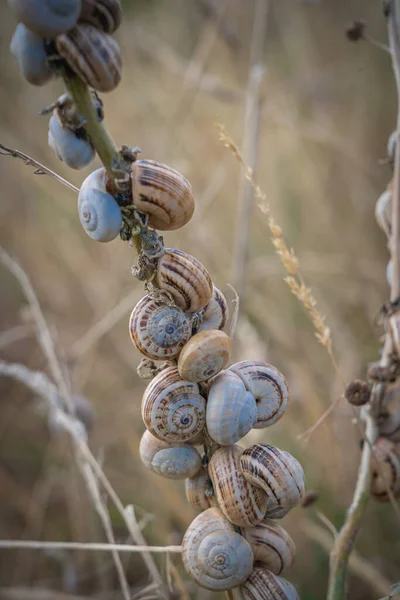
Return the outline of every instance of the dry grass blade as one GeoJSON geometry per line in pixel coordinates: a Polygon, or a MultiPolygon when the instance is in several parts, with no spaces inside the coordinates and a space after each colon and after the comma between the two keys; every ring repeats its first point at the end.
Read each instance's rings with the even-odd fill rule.
{"type": "Polygon", "coordinates": [[[126,544],[109,543],[71,542],[49,542],[26,540],[0,540],[0,549],[20,549],[53,550],[57,550],[61,549],[66,550],[94,551],[105,552],[111,552],[116,551],[124,553],[140,553],[145,551],[155,553],[181,553],[182,549],[181,546],[146,546],[148,545],[138,546],[126,544]]]}

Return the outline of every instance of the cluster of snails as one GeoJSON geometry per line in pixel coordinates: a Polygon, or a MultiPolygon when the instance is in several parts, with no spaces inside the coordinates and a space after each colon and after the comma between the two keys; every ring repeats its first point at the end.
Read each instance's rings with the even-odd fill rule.
{"type": "MultiPolygon", "coordinates": [[[[113,90],[118,84],[121,77],[122,61],[121,52],[118,44],[110,34],[118,28],[121,21],[121,9],[120,0],[8,0],[19,23],[12,39],[11,50],[24,77],[33,85],[45,85],[60,71],[70,70],[78,76],[82,81],[95,90],[105,92],[113,90]]],[[[64,97],[61,102],[55,104],[49,124],[49,144],[57,156],[71,168],[80,169],[91,163],[95,156],[95,149],[84,129],[84,121],[73,111],[67,110],[72,107],[72,102],[64,97]]]]}

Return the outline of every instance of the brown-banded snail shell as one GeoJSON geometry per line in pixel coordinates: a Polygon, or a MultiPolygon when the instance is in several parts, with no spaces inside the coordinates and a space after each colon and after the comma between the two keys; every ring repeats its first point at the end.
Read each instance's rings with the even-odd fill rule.
{"type": "Polygon", "coordinates": [[[185,480],[185,491],[188,502],[195,508],[203,511],[211,507],[207,493],[211,483],[206,470],[203,468],[198,471],[198,473],[192,477],[185,480]]]}
{"type": "Polygon", "coordinates": [[[242,534],[252,547],[255,561],[278,576],[293,565],[296,550],[295,545],[291,537],[284,528],[268,519],[264,519],[262,522],[251,528],[246,528],[242,529],[242,534]]]}
{"type": "Polygon", "coordinates": [[[213,290],[211,298],[204,310],[202,317],[203,319],[198,331],[202,331],[210,329],[223,329],[227,323],[229,314],[228,304],[224,295],[217,286],[213,285],[213,290]]]}
{"type": "Polygon", "coordinates": [[[56,38],[56,47],[58,54],[67,61],[69,67],[89,86],[99,91],[106,92],[111,91],[116,88],[121,78],[122,60],[119,44],[110,36],[98,30],[94,26],[81,23],[77,25],[72,29],[56,38]]]}
{"type": "Polygon", "coordinates": [[[210,275],[202,264],[194,257],[182,251],[171,248],[166,248],[163,255],[159,260],[156,273],[156,283],[160,289],[167,291],[171,294],[177,306],[185,311],[191,312],[195,312],[202,308],[209,302],[212,292],[212,283],[210,275]]]}
{"type": "Polygon", "coordinates": [[[244,451],[240,458],[240,463],[241,471],[248,482],[255,486],[258,486],[267,494],[270,506],[274,504],[279,507],[286,508],[294,507],[300,503],[305,493],[304,472],[299,462],[290,454],[274,446],[261,444],[255,444],[244,451]]]}
{"type": "Polygon", "coordinates": [[[228,369],[233,372],[242,379],[247,389],[251,392],[255,399],[257,404],[257,420],[253,428],[262,428],[270,426],[279,420],[283,415],[286,410],[288,402],[288,389],[286,381],[283,375],[274,366],[262,361],[249,361],[237,362],[228,369]]]}
{"type": "Polygon", "coordinates": [[[9,0],[9,5],[13,10],[18,21],[22,23],[29,29],[41,37],[51,38],[69,30],[76,24],[81,10],[81,0],[9,0]]]}
{"type": "Polygon", "coordinates": [[[298,593],[294,586],[285,579],[278,576],[263,567],[255,567],[246,582],[240,587],[241,599],[244,600],[300,600],[298,593]]]}
{"type": "Polygon", "coordinates": [[[229,370],[224,370],[214,377],[210,383],[208,395],[206,421],[208,432],[211,438],[217,443],[224,446],[233,444],[238,441],[248,433],[254,425],[257,419],[257,407],[256,402],[252,394],[246,390],[244,383],[236,374],[229,370]]]}
{"type": "Polygon", "coordinates": [[[375,217],[378,224],[383,231],[384,231],[388,238],[391,236],[392,224],[392,191],[388,189],[381,194],[376,203],[375,210],[375,217]]]}
{"type": "Polygon", "coordinates": [[[148,430],[156,437],[161,440],[172,443],[188,442],[204,430],[206,405],[205,399],[201,396],[198,384],[182,380],[176,367],[170,367],[160,372],[151,382],[145,390],[142,401],[142,418],[148,430]]]}
{"type": "Polygon", "coordinates": [[[200,382],[208,380],[215,375],[225,367],[229,361],[231,349],[231,342],[229,336],[225,333],[219,330],[207,330],[198,333],[191,338],[182,349],[178,361],[178,369],[182,378],[189,381],[200,382]]]}
{"type": "Polygon", "coordinates": [[[130,336],[137,349],[148,358],[156,360],[169,360],[177,357],[191,335],[191,325],[189,319],[180,308],[166,304],[162,297],[149,294],[143,297],[134,308],[131,314],[129,325],[130,336]]]}
{"type": "Polygon", "coordinates": [[[180,444],[171,445],[158,439],[151,435],[150,431],[145,431],[141,439],[139,447],[139,453],[142,461],[149,470],[161,476],[171,479],[185,479],[193,476],[198,472],[201,467],[201,457],[196,449],[188,444],[180,444]]]}
{"type": "Polygon", "coordinates": [[[175,230],[185,225],[192,217],[195,207],[195,200],[191,186],[187,179],[177,171],[164,164],[151,160],[138,160],[132,164],[132,190],[133,202],[138,210],[149,215],[149,226],[159,230],[175,230]]]}
{"type": "Polygon", "coordinates": [[[283,519],[290,511],[292,507],[286,508],[284,508],[278,505],[273,501],[269,501],[267,507],[266,518],[271,519],[283,519]]]}
{"type": "Polygon", "coordinates": [[[182,543],[182,556],[184,567],[194,581],[203,588],[215,591],[222,591],[234,588],[244,582],[249,576],[253,567],[253,553],[249,544],[240,534],[236,532],[233,526],[223,515],[219,509],[214,507],[206,510],[195,518],[184,535],[182,543]]]}
{"type": "Polygon", "coordinates": [[[372,470],[372,476],[371,493],[377,499],[384,501],[389,500],[388,488],[396,496],[400,496],[400,447],[386,438],[379,438],[374,449],[374,454],[371,466],[372,470]]]}
{"type": "Polygon", "coordinates": [[[120,26],[122,13],[120,0],[82,0],[82,6],[79,21],[88,23],[109,34],[114,32],[120,26]]]}
{"type": "Polygon", "coordinates": [[[267,507],[267,497],[264,491],[257,487],[252,486],[243,476],[240,469],[240,458],[243,451],[238,445],[220,448],[214,453],[209,464],[209,474],[213,485],[214,491],[219,507],[230,522],[239,527],[249,527],[260,523],[263,519],[265,515],[267,507]]]}

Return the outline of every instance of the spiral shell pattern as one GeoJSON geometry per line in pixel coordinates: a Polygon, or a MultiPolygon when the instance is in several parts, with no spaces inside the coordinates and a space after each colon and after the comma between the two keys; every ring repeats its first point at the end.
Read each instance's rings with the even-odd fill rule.
{"type": "Polygon", "coordinates": [[[374,497],[379,500],[385,501],[389,500],[388,487],[396,497],[400,495],[400,447],[386,438],[379,438],[374,449],[374,454],[371,466],[372,470],[372,479],[371,492],[374,497]]]}
{"type": "Polygon", "coordinates": [[[81,6],[81,0],[9,0],[9,4],[13,10],[18,21],[22,23],[29,29],[41,37],[52,38],[74,27],[79,17],[81,6]]]}
{"type": "Polygon", "coordinates": [[[121,22],[122,13],[120,0],[82,0],[82,6],[79,21],[88,23],[105,32],[111,34],[118,28],[121,22]]]}
{"type": "Polygon", "coordinates": [[[298,593],[294,586],[284,578],[279,577],[270,571],[262,567],[256,567],[244,584],[240,587],[241,597],[245,600],[300,600],[298,593]]]}
{"type": "Polygon", "coordinates": [[[251,546],[254,554],[254,560],[273,573],[279,575],[292,566],[294,559],[296,550],[295,545],[292,539],[285,529],[268,519],[264,519],[262,522],[251,528],[242,529],[242,534],[251,546]]]}
{"type": "Polygon", "coordinates": [[[224,295],[217,286],[213,285],[212,297],[204,310],[202,323],[197,331],[202,331],[210,329],[223,329],[227,323],[229,314],[228,304],[224,295]]]}
{"type": "Polygon", "coordinates": [[[218,330],[207,330],[198,333],[191,338],[183,348],[178,361],[178,369],[182,378],[189,381],[200,382],[208,380],[215,375],[225,367],[229,361],[231,349],[231,342],[229,336],[223,332],[218,330]]]}
{"type": "Polygon", "coordinates": [[[198,471],[196,475],[185,480],[185,491],[188,502],[195,508],[202,511],[207,509],[211,506],[207,495],[207,491],[211,483],[206,470],[203,468],[198,471]]]}
{"type": "Polygon", "coordinates": [[[158,475],[171,479],[185,479],[193,476],[198,472],[201,467],[201,456],[194,447],[187,444],[171,445],[161,441],[151,435],[150,431],[145,431],[141,439],[139,447],[139,453],[142,461],[148,469],[158,475]]]}
{"type": "Polygon", "coordinates": [[[79,192],[78,203],[78,207],[79,217],[82,225],[87,234],[93,239],[100,242],[108,242],[112,240],[119,234],[122,224],[122,216],[120,208],[114,198],[110,194],[94,189],[86,189],[79,192]]]}

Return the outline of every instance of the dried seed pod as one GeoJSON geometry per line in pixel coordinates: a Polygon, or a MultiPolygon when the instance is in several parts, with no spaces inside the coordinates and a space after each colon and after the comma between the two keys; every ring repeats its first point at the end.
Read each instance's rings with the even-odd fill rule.
{"type": "Polygon", "coordinates": [[[131,314],[129,325],[130,336],[137,349],[148,358],[156,360],[170,360],[177,357],[191,335],[191,325],[189,319],[181,309],[166,304],[162,297],[150,294],[143,297],[134,308],[131,314]]]}
{"type": "Polygon", "coordinates": [[[206,381],[221,371],[227,364],[230,358],[231,346],[231,342],[229,336],[223,332],[218,330],[206,330],[195,335],[186,343],[181,352],[178,361],[178,369],[182,378],[190,381],[199,382],[206,381]]]}
{"type": "Polygon", "coordinates": [[[46,49],[45,51],[44,40],[28,29],[20,22],[17,26],[10,45],[10,49],[16,60],[20,71],[27,81],[32,84],[40,86],[46,84],[52,79],[53,75],[48,63],[46,49]]]}
{"type": "Polygon", "coordinates": [[[262,567],[255,567],[250,576],[240,588],[243,600],[301,600],[294,586],[284,578],[279,577],[270,571],[262,567]]]}
{"type": "Polygon", "coordinates": [[[164,164],[151,160],[138,160],[132,164],[132,190],[133,202],[137,209],[149,215],[149,225],[159,230],[176,230],[185,225],[192,217],[195,207],[195,201],[192,188],[187,179],[177,171],[164,164]]]}
{"type": "Polygon", "coordinates": [[[98,30],[91,25],[79,24],[69,31],[56,38],[56,48],[58,52],[67,62],[70,68],[89,86],[99,91],[108,92],[116,88],[121,78],[122,60],[119,44],[110,36],[98,30]]]}
{"type": "Polygon", "coordinates": [[[214,377],[210,383],[208,394],[206,420],[208,432],[211,438],[217,443],[224,446],[233,444],[238,441],[250,431],[256,422],[257,418],[257,407],[256,402],[252,394],[246,390],[244,383],[236,374],[229,370],[224,370],[214,377]]]}
{"type": "Polygon", "coordinates": [[[295,545],[291,537],[284,528],[280,526],[268,519],[264,519],[262,522],[251,528],[246,528],[242,529],[242,534],[249,543],[252,548],[254,556],[254,560],[273,573],[279,575],[292,566],[294,559],[296,550],[295,545]]]}
{"type": "Polygon", "coordinates": [[[358,379],[351,382],[346,386],[344,394],[347,401],[351,404],[355,406],[360,406],[364,405],[369,402],[371,395],[371,390],[369,384],[366,382],[358,379]]]}
{"type": "Polygon", "coordinates": [[[110,34],[116,31],[121,22],[122,13],[120,0],[82,0],[82,6],[79,21],[88,23],[105,32],[110,34]]]}
{"type": "Polygon", "coordinates": [[[78,202],[78,207],[79,217],[82,225],[87,234],[94,240],[102,242],[107,242],[112,240],[119,234],[122,224],[122,216],[120,208],[113,196],[107,192],[103,192],[98,189],[84,187],[79,191],[78,202]]]}
{"type": "Polygon", "coordinates": [[[159,260],[156,275],[156,283],[160,289],[170,292],[177,306],[185,311],[191,312],[195,312],[202,308],[209,302],[212,292],[212,282],[209,274],[203,265],[194,257],[186,253],[176,249],[170,248],[166,248],[163,255],[159,260]]]}
{"type": "Polygon", "coordinates": [[[233,365],[228,368],[242,379],[246,387],[255,398],[257,405],[257,420],[253,428],[265,428],[277,422],[283,415],[286,410],[288,402],[288,389],[286,381],[283,375],[274,366],[262,361],[242,361],[233,365]]]}
{"type": "Polygon", "coordinates": [[[141,439],[139,447],[139,453],[142,461],[149,470],[161,476],[171,479],[183,479],[194,476],[198,472],[201,467],[201,456],[194,447],[187,444],[171,445],[155,438],[149,431],[145,431],[141,439]]]}
{"type": "Polygon", "coordinates": [[[380,228],[384,231],[388,238],[391,236],[392,222],[392,190],[385,190],[378,199],[375,208],[375,217],[378,224],[380,228]]]}
{"type": "Polygon", "coordinates": [[[222,330],[225,326],[228,320],[229,312],[227,300],[222,292],[217,286],[213,285],[213,289],[211,298],[204,310],[202,323],[197,331],[202,331],[210,329],[218,329],[222,330]]]}
{"type": "Polygon", "coordinates": [[[159,373],[150,383],[144,393],[142,400],[142,417],[146,426],[153,435],[159,439],[172,443],[189,441],[195,438],[203,431],[205,424],[206,403],[204,398],[200,395],[199,387],[197,383],[182,380],[176,367],[170,367],[159,373]]]}
{"type": "Polygon", "coordinates": [[[194,581],[200,586],[206,589],[216,591],[225,591],[236,587],[245,581],[251,573],[253,566],[253,553],[249,544],[240,534],[235,532],[233,525],[226,519],[218,508],[209,508],[195,518],[184,535],[182,543],[182,558],[185,569],[194,581]]]}
{"type": "Polygon", "coordinates": [[[68,128],[64,128],[55,115],[50,118],[49,124],[48,143],[58,158],[71,168],[76,169],[81,169],[89,165],[95,159],[95,150],[89,139],[85,137],[78,137],[75,132],[68,128]]]}
{"type": "Polygon", "coordinates": [[[230,522],[239,527],[249,527],[260,523],[264,518],[267,508],[267,497],[265,493],[257,487],[253,487],[242,475],[240,467],[240,458],[243,451],[238,445],[219,448],[213,455],[209,464],[209,474],[214,487],[214,491],[219,507],[225,516],[230,522]]]}
{"type": "Polygon", "coordinates": [[[240,458],[240,466],[243,474],[247,481],[253,485],[258,486],[267,494],[269,500],[277,506],[284,508],[290,508],[299,504],[305,495],[304,473],[300,464],[292,455],[273,446],[261,444],[255,444],[244,451],[240,458]]]}
{"type": "Polygon", "coordinates": [[[396,444],[385,438],[379,438],[374,449],[374,454],[371,466],[373,478],[372,477],[371,493],[377,499],[384,501],[389,501],[388,487],[396,497],[400,494],[400,448],[396,444]]]}
{"type": "Polygon", "coordinates": [[[399,359],[400,357],[400,312],[396,312],[389,317],[389,331],[391,335],[393,343],[393,349],[399,359]]]}
{"type": "Polygon", "coordinates": [[[206,470],[203,468],[198,471],[196,475],[185,480],[185,487],[186,497],[189,503],[194,507],[202,511],[208,509],[210,505],[209,499],[207,493],[208,488],[211,484],[206,470]]]}
{"type": "Polygon", "coordinates": [[[41,37],[52,38],[69,30],[77,23],[81,8],[81,0],[8,0],[9,5],[13,10],[18,21],[22,23],[33,32],[41,37]]]}

